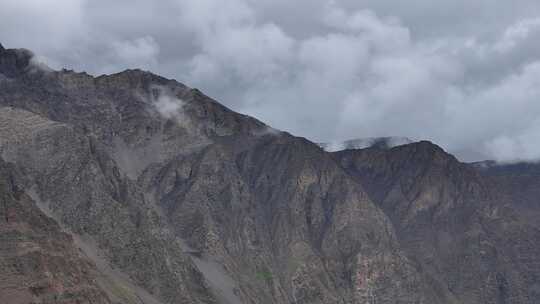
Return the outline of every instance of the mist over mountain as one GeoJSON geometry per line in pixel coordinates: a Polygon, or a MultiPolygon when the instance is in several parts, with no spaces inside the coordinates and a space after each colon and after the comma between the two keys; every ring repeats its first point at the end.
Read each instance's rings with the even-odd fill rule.
{"type": "Polygon", "coordinates": [[[51,69],[38,62],[30,50],[0,48],[0,277],[0,304],[59,303],[217,303],[221,304],[438,303],[448,304],[507,303],[534,304],[540,296],[540,216],[537,165],[484,165],[463,163],[430,141],[372,140],[370,147],[329,152],[307,139],[279,131],[258,120],[233,111],[199,91],[174,80],[136,69],[96,77],[83,72],[51,69]]]}
{"type": "Polygon", "coordinates": [[[318,142],[332,142],[365,137],[396,136],[429,140],[469,161],[492,159],[504,162],[519,161],[538,161],[540,157],[540,93],[538,80],[540,76],[540,5],[537,0],[497,1],[442,0],[436,3],[426,0],[409,0],[405,6],[395,0],[258,0],[163,0],[159,1],[105,0],[3,0],[0,6],[0,40],[11,47],[26,47],[37,53],[37,59],[58,70],[65,67],[98,75],[139,68],[187,83],[219,99],[222,104],[238,112],[260,119],[275,128],[318,142]]]}
{"type": "MultiPolygon", "coordinates": [[[[318,143],[318,145],[326,151],[331,152],[335,152],[350,149],[361,149],[370,148],[389,149],[398,146],[412,143],[416,141],[406,137],[389,136],[391,137],[376,137],[360,138],[343,141],[336,141],[324,143],[318,143]]],[[[491,161],[490,156],[474,149],[462,149],[464,150],[450,151],[450,153],[457,157],[460,161],[472,163],[486,161],[491,161]]],[[[520,162],[519,160],[511,160],[502,163],[509,163],[520,162]]],[[[497,160],[492,162],[497,163],[497,160]]]]}
{"type": "Polygon", "coordinates": [[[331,152],[335,152],[348,149],[362,149],[372,147],[383,149],[389,149],[400,145],[409,144],[413,142],[411,139],[404,137],[372,137],[370,138],[365,138],[353,139],[341,142],[319,143],[319,147],[320,146],[326,151],[331,152]]]}

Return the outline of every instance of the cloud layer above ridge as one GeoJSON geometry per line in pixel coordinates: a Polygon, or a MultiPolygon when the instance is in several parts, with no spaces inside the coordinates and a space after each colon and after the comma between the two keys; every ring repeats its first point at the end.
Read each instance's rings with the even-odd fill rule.
{"type": "Polygon", "coordinates": [[[171,77],[202,90],[233,109],[256,117],[277,128],[318,141],[335,141],[361,137],[398,136],[431,140],[451,151],[459,152],[464,159],[479,155],[502,161],[536,160],[540,158],[540,17],[540,2],[529,0],[507,2],[467,1],[444,1],[412,0],[405,3],[387,0],[338,1],[314,0],[285,1],[281,0],[166,0],[160,1],[6,0],[0,3],[0,41],[7,47],[23,47],[31,49],[53,68],[67,67],[98,74],[138,67],[171,77]]]}

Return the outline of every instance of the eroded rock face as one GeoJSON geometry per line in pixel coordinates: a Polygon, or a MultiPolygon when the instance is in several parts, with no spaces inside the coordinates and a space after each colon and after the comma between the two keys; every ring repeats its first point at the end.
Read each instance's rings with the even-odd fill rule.
{"type": "Polygon", "coordinates": [[[411,303],[428,302],[432,295],[410,262],[400,251],[388,219],[369,199],[361,189],[320,148],[302,139],[285,136],[269,135],[251,138],[239,137],[221,139],[194,157],[184,157],[147,173],[155,178],[144,182],[162,204],[178,234],[193,247],[221,258],[238,282],[241,291],[254,299],[255,303],[358,303],[370,297],[389,303],[398,298],[411,303]]]}
{"type": "Polygon", "coordinates": [[[85,303],[108,304],[112,303],[105,293],[97,283],[97,268],[91,261],[83,256],[76,247],[71,236],[63,231],[54,220],[43,214],[32,199],[22,189],[21,177],[13,165],[7,164],[0,158],[0,299],[1,303],[19,304],[34,303],[85,303]]]}
{"type": "MultiPolygon", "coordinates": [[[[422,143],[386,150],[352,150],[330,155],[312,142],[275,130],[252,118],[233,112],[199,92],[175,81],[137,70],[97,77],[65,70],[31,69],[31,52],[1,49],[0,73],[8,79],[0,82],[0,153],[5,160],[16,166],[21,176],[20,189],[48,214],[51,225],[60,224],[98,271],[96,292],[102,292],[109,301],[123,303],[276,303],[280,304],[377,303],[499,303],[497,299],[518,300],[525,304],[530,294],[519,286],[533,286],[533,271],[517,269],[506,273],[501,261],[517,261],[512,266],[523,263],[509,252],[484,261],[487,239],[492,247],[509,241],[506,228],[528,231],[528,237],[536,236],[535,231],[510,220],[505,214],[500,222],[500,195],[489,190],[482,175],[429,144],[422,143]],[[479,276],[471,272],[473,267],[481,267],[479,276]],[[513,277],[525,273],[528,281],[513,277]]],[[[526,251],[530,267],[536,260],[534,251],[526,251]]]]}
{"type": "Polygon", "coordinates": [[[26,180],[26,189],[36,193],[35,199],[51,211],[52,215],[77,235],[92,237],[111,263],[123,271],[152,294],[160,295],[165,300],[174,299],[181,303],[213,303],[213,298],[208,292],[200,274],[192,263],[183,253],[180,245],[176,244],[174,236],[168,234],[156,210],[145,200],[144,195],[133,182],[121,175],[113,160],[109,158],[106,152],[94,138],[82,135],[69,125],[55,122],[27,111],[8,107],[0,109],[2,145],[0,149],[5,158],[19,166],[26,180]]]}
{"type": "Polygon", "coordinates": [[[402,249],[432,277],[436,279],[437,287],[460,303],[535,303],[538,298],[539,270],[538,265],[540,233],[537,221],[530,221],[530,215],[522,212],[527,204],[529,212],[537,210],[530,205],[539,203],[534,194],[535,188],[534,170],[517,174],[509,168],[490,169],[459,163],[455,158],[428,141],[399,147],[386,151],[374,149],[338,152],[334,156],[341,162],[343,167],[363,185],[375,203],[379,205],[391,219],[396,229],[402,249]],[[528,198],[520,197],[515,184],[521,184],[522,195],[528,198]]]}

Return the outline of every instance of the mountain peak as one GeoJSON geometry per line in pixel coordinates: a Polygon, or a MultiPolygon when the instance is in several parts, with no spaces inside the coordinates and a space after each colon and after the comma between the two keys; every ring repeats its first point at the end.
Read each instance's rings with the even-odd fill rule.
{"type": "Polygon", "coordinates": [[[20,75],[24,73],[27,69],[30,64],[31,60],[34,56],[32,52],[26,49],[5,49],[0,43],[0,73],[1,73],[8,77],[15,77],[20,75]]]}

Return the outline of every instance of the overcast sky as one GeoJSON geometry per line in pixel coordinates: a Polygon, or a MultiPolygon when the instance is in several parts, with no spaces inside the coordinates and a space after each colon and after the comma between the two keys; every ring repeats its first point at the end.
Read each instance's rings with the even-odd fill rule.
{"type": "Polygon", "coordinates": [[[94,74],[110,73],[129,68],[147,69],[199,89],[233,109],[256,117],[276,128],[317,141],[336,141],[353,138],[391,135],[430,140],[469,159],[475,153],[503,161],[540,159],[540,0],[501,0],[334,0],[169,0],[149,1],[127,0],[0,0],[0,42],[6,47],[24,47],[32,50],[53,68],[65,67],[94,74]]]}

